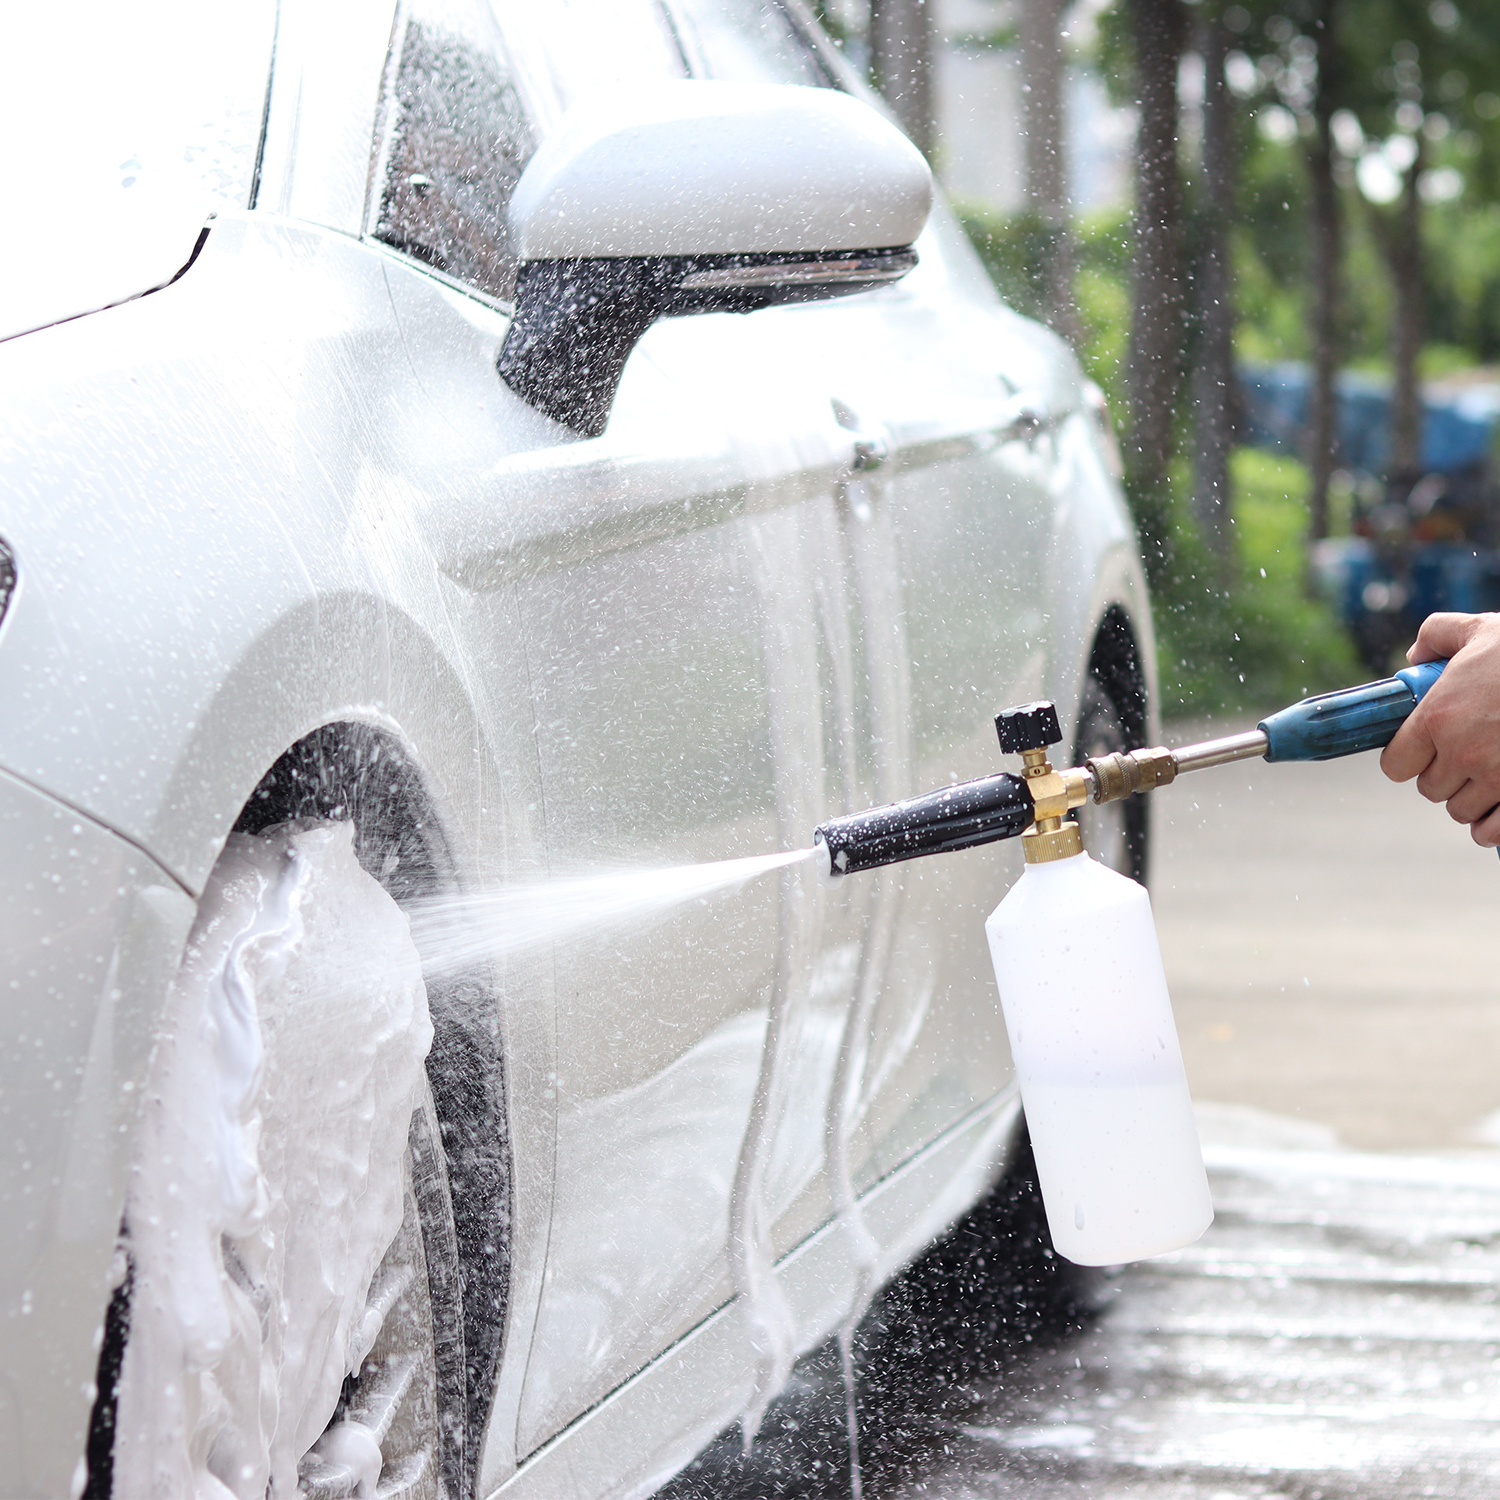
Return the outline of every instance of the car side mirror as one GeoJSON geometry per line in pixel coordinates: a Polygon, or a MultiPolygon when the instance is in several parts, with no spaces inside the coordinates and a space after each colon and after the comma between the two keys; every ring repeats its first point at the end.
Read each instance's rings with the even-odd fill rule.
{"type": "Polygon", "coordinates": [[[520,257],[514,317],[498,358],[499,373],[516,394],[547,415],[589,437],[603,433],[626,360],[644,331],[660,316],[753,309],[855,293],[900,278],[917,263],[912,244],[926,222],[932,199],[931,173],[917,149],[877,111],[845,94],[823,88],[698,81],[659,85],[650,94],[572,110],[530,161],[513,192],[509,213],[511,241],[520,257]]]}

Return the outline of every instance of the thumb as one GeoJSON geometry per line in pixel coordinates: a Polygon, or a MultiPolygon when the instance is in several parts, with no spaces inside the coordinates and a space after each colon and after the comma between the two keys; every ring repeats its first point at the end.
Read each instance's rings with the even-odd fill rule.
{"type": "Polygon", "coordinates": [[[1468,614],[1446,612],[1431,614],[1422,622],[1416,641],[1407,653],[1408,660],[1412,665],[1451,657],[1469,641],[1479,617],[1468,614]]]}

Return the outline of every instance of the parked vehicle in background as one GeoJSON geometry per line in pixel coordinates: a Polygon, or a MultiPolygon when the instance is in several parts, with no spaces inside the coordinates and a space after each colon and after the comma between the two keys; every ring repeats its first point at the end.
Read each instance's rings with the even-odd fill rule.
{"type": "MultiPolygon", "coordinates": [[[[1349,500],[1349,534],[1320,539],[1312,548],[1312,571],[1320,593],[1337,608],[1371,674],[1383,677],[1429,613],[1441,611],[1478,612],[1500,608],[1500,489],[1494,469],[1494,446],[1500,415],[1500,384],[1491,379],[1428,383],[1423,400],[1423,474],[1414,482],[1387,477],[1390,417],[1389,381],[1348,371],[1338,381],[1338,455],[1349,500]]],[[[1305,367],[1289,364],[1240,371],[1246,406],[1246,439],[1251,445],[1294,454],[1301,452],[1307,412],[1308,377],[1305,367]]]]}
{"type": "MultiPolygon", "coordinates": [[[[12,43],[38,66],[0,105],[39,154],[8,165],[7,201],[34,204],[38,233],[8,237],[0,327],[0,801],[7,1151],[0,1173],[0,1468],[23,1494],[448,1495],[646,1494],[773,1390],[788,1368],[995,1185],[1018,1111],[981,923],[1019,867],[1000,846],[823,888],[807,860],[618,922],[555,923],[571,882],[798,850],[821,818],[995,769],[994,710],[1047,695],[1089,753],[1147,740],[1154,696],[1150,615],[1100,399],[1060,341],[1001,305],[920,163],[797,4],[758,0],[281,0],[214,10],[163,0],[150,24],[106,6],[19,17],[12,43]]],[[[1144,808],[1086,830],[1103,858],[1143,870],[1144,808]]]]}

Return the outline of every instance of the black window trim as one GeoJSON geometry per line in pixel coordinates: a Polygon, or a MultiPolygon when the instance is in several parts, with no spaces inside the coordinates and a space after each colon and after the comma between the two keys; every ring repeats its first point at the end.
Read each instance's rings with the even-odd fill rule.
{"type": "Polygon", "coordinates": [[[396,0],[375,115],[360,232],[361,242],[382,255],[390,257],[405,270],[417,272],[503,316],[514,319],[515,299],[484,289],[380,238],[377,233],[386,173],[395,138],[399,105],[397,85],[411,17],[410,0],[396,0]]]}

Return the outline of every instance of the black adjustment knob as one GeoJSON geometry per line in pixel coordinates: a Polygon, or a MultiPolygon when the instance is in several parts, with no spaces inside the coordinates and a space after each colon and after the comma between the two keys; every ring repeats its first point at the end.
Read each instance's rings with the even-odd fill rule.
{"type": "Polygon", "coordinates": [[[1001,750],[1005,753],[1020,753],[1026,750],[1039,749],[1061,741],[1062,735],[1055,706],[1052,702],[1043,700],[1006,709],[996,715],[995,722],[1001,750]]]}

